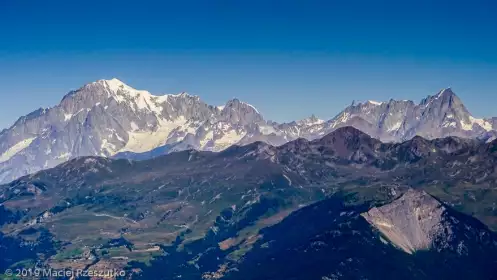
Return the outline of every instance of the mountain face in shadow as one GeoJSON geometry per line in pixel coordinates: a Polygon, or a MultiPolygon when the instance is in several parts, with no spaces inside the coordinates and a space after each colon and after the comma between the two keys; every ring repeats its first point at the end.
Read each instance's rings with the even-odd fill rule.
{"type": "Polygon", "coordinates": [[[180,250],[175,247],[170,247],[166,256],[157,259],[148,267],[143,266],[144,272],[136,279],[172,279],[178,277],[189,279],[200,279],[202,270],[214,268],[216,271],[202,274],[202,279],[266,279],[270,280],[307,279],[488,279],[497,279],[497,235],[476,219],[460,213],[442,204],[424,192],[411,190],[392,202],[382,206],[376,211],[396,217],[388,223],[372,223],[370,218],[363,217],[374,211],[367,205],[347,205],[345,196],[337,195],[298,210],[276,225],[260,230],[251,249],[241,260],[223,263],[219,261],[240,247],[223,250],[213,244],[229,236],[229,234],[216,240],[214,236],[209,236],[202,240],[195,242],[180,250]],[[378,225],[411,233],[426,222],[418,219],[411,220],[411,216],[417,216],[420,212],[419,207],[425,207],[426,211],[438,209],[429,219],[430,227],[425,227],[420,231],[429,237],[423,247],[417,247],[412,251],[405,251],[404,242],[415,244],[419,237],[414,235],[400,241],[392,235],[385,235],[383,230],[377,229],[378,225]],[[187,262],[198,252],[204,250],[208,253],[195,259],[196,266],[185,266],[171,265],[176,260],[181,259],[180,263],[187,262]]]}
{"type": "MultiPolygon", "coordinates": [[[[40,232],[49,233],[47,247],[54,250],[41,255],[23,254],[14,262],[37,260],[45,266],[75,268],[81,266],[127,268],[130,274],[147,279],[198,279],[204,277],[244,277],[238,271],[255,270],[254,265],[264,265],[265,252],[271,252],[278,261],[285,257],[293,257],[287,262],[304,263],[314,255],[322,257],[319,250],[309,256],[299,251],[313,237],[326,236],[342,227],[347,234],[341,237],[319,240],[335,248],[350,238],[350,253],[363,245],[364,251],[350,257],[375,262],[382,260],[374,251],[391,255],[399,274],[408,273],[404,266],[412,268],[414,277],[456,271],[468,251],[467,270],[483,277],[489,272],[486,261],[479,260],[475,252],[487,257],[494,252],[480,248],[480,243],[492,250],[491,242],[481,238],[493,235],[476,220],[495,230],[497,191],[493,187],[497,182],[495,168],[497,152],[497,141],[484,142],[454,137],[430,140],[419,137],[400,143],[383,143],[352,127],[342,127],[316,140],[298,139],[278,147],[262,142],[230,147],[220,152],[186,150],[140,161],[99,157],[81,157],[0,186],[2,233],[13,244],[27,244],[38,238],[40,232]],[[313,213],[312,209],[326,206],[327,200],[340,202],[340,212],[313,213]],[[295,251],[267,250],[271,240],[290,245],[295,241],[295,251]],[[398,200],[413,189],[423,193],[420,199],[409,199],[405,209],[398,200]],[[425,254],[442,268],[437,270],[416,257],[425,254]],[[469,227],[467,231],[451,224],[452,218],[469,227]],[[447,229],[455,235],[437,235],[447,229]],[[462,240],[460,246],[450,240],[462,240]],[[366,239],[355,239],[359,233],[366,239]],[[442,259],[448,260],[447,266],[443,266],[442,259]],[[353,212],[350,217],[342,213],[353,212]],[[293,236],[301,231],[302,236],[293,236]]],[[[373,280],[377,275],[373,268],[354,263],[348,270],[320,270],[307,265],[305,272],[319,271],[320,277],[332,278],[340,274],[356,277],[351,271],[366,271],[373,280]]],[[[275,262],[276,271],[282,272],[284,262],[275,262]]],[[[300,280],[306,277],[290,269],[300,280]]],[[[269,277],[280,277],[264,269],[269,277]]],[[[388,263],[376,263],[378,267],[387,267],[388,263]]],[[[13,266],[12,260],[6,260],[6,266],[13,266]]]]}

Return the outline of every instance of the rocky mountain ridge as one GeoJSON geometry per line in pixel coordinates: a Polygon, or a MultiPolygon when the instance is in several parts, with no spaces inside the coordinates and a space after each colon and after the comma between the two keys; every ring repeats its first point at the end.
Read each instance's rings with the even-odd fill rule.
{"type": "Polygon", "coordinates": [[[199,97],[186,94],[155,96],[147,91],[137,90],[116,79],[93,82],[67,94],[57,106],[46,109],[39,109],[18,119],[11,127],[0,132],[0,182],[7,182],[24,175],[55,166],[69,159],[81,156],[100,156],[135,159],[145,159],[167,153],[189,149],[220,151],[234,144],[242,145],[260,141],[277,146],[299,138],[311,140],[319,138],[341,127],[353,126],[382,141],[396,142],[410,139],[417,135],[430,139],[448,136],[475,138],[490,142],[497,136],[497,120],[493,119],[477,119],[471,115],[451,89],[446,89],[416,104],[411,101],[367,102],[351,105],[331,120],[325,121],[313,116],[303,120],[286,123],[267,122],[256,108],[237,99],[230,100],[223,106],[214,106],[204,103],[199,97]]]}
{"type": "MultiPolygon", "coordinates": [[[[372,279],[383,279],[385,269],[395,269],[393,280],[401,276],[411,279],[426,279],[426,275],[438,275],[440,279],[449,279],[454,275],[474,276],[479,279],[490,279],[495,269],[496,235],[487,228],[496,229],[497,173],[497,141],[486,143],[477,140],[454,137],[430,140],[419,137],[400,143],[384,143],[352,127],[343,127],[312,141],[301,138],[279,146],[256,142],[243,146],[232,146],[220,152],[186,150],[141,161],[92,156],[72,159],[52,168],[20,178],[6,185],[0,185],[1,238],[24,243],[37,237],[40,232],[53,241],[36,250],[44,253],[43,264],[52,267],[71,267],[78,266],[132,268],[140,271],[137,279],[221,279],[287,279],[292,274],[296,279],[357,278],[362,275],[372,279]],[[300,264],[306,271],[285,268],[289,264],[300,264]]],[[[32,259],[34,254],[23,254],[7,262],[7,268],[27,258],[32,259]]]]}

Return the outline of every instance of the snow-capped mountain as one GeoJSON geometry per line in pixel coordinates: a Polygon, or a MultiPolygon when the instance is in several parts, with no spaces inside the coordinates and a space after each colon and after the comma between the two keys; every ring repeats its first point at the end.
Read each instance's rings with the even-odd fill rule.
{"type": "Polygon", "coordinates": [[[380,102],[370,101],[350,106],[343,111],[330,121],[335,126],[351,125],[383,141],[400,141],[410,139],[417,135],[429,139],[440,138],[448,136],[457,136],[465,138],[476,138],[491,134],[497,129],[497,124],[494,119],[480,119],[472,116],[461,101],[450,88],[441,90],[438,94],[423,99],[420,104],[416,104],[412,101],[401,101],[391,100],[387,102],[380,102]]]}
{"type": "MultiPolygon", "coordinates": [[[[201,150],[220,151],[236,143],[249,143],[264,136],[275,132],[273,125],[267,123],[254,107],[237,99],[230,100],[223,106],[212,106],[205,103],[198,97],[184,93],[173,95],[154,96],[147,91],[137,90],[116,79],[93,82],[67,94],[58,105],[52,108],[37,110],[30,114],[22,117],[11,127],[0,133],[0,182],[5,182],[42,169],[52,167],[71,158],[90,155],[96,155],[109,157],[118,154],[143,153],[158,149],[175,151],[193,148],[201,150]]],[[[275,136],[273,142],[270,135],[265,141],[275,144],[281,144],[294,138],[279,140],[279,136],[275,136]]]]}
{"type": "Polygon", "coordinates": [[[340,127],[353,126],[383,141],[400,141],[419,135],[430,139],[452,135],[466,137],[479,137],[484,140],[494,139],[497,134],[497,119],[478,119],[473,117],[454,93],[449,88],[425,99],[419,104],[409,101],[367,102],[351,105],[331,120],[325,121],[312,116],[303,120],[286,123],[267,122],[255,107],[236,99],[230,100],[223,106],[214,106],[204,103],[199,97],[186,94],[154,96],[147,91],[137,90],[116,79],[93,82],[67,94],[57,106],[46,109],[39,109],[18,119],[11,127],[0,132],[0,183],[43,169],[52,167],[71,158],[92,155],[143,159],[170,152],[191,149],[220,151],[234,144],[243,145],[259,140],[277,146],[298,138],[317,139],[340,127]]]}

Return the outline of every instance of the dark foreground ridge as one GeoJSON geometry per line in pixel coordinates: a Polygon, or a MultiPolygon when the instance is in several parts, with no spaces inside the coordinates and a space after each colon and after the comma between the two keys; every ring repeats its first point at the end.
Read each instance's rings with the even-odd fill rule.
{"type": "MultiPolygon", "coordinates": [[[[419,207],[423,207],[427,210],[434,206],[442,210],[438,212],[439,216],[429,229],[423,227],[421,232],[432,236],[423,246],[414,252],[407,253],[402,250],[403,245],[395,244],[396,239],[388,239],[383,230],[377,230],[378,223],[372,226],[363,216],[369,208],[365,205],[353,206],[344,205],[343,198],[337,195],[297,211],[279,224],[261,231],[261,237],[236,270],[229,273],[227,279],[375,279],[497,279],[497,236],[485,226],[473,218],[454,211],[423,192],[410,190],[400,198],[375,210],[393,218],[391,226],[407,233],[416,232],[418,225],[423,225],[426,221],[413,221],[410,216],[419,214],[419,207]]],[[[419,236],[410,236],[405,242],[415,244],[420,240],[419,236]]]]}
{"type": "Polygon", "coordinates": [[[495,172],[497,141],[487,143],[454,137],[430,140],[418,137],[402,143],[383,143],[352,127],[343,127],[317,140],[298,139],[278,147],[259,142],[243,146],[233,146],[220,153],[189,150],[141,161],[95,157],[76,158],[50,169],[26,176],[0,187],[2,246],[2,269],[20,267],[34,262],[47,267],[90,268],[111,267],[128,269],[130,274],[147,279],[217,279],[221,275],[227,279],[346,279],[360,278],[379,279],[380,271],[391,271],[391,275],[413,279],[449,279],[456,274],[475,279],[491,279],[495,252],[495,235],[487,227],[497,229],[495,205],[497,177],[495,172]],[[30,248],[26,252],[15,248],[30,248]]]}

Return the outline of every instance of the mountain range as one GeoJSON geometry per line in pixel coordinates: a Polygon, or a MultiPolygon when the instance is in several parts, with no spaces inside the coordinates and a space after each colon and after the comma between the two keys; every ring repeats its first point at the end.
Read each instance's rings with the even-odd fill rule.
{"type": "Polygon", "coordinates": [[[22,177],[0,187],[0,251],[1,269],[25,267],[36,262],[39,267],[82,269],[125,269],[131,279],[362,279],[399,279],[452,279],[456,278],[495,279],[497,257],[497,188],[497,140],[486,142],[454,136],[430,140],[417,136],[400,143],[384,143],[353,127],[342,127],[318,139],[308,140],[301,138],[276,147],[260,141],[242,146],[234,145],[219,152],[187,150],[139,161],[94,156],[71,159],[55,167],[22,177]]]}
{"type": "Polygon", "coordinates": [[[450,88],[423,99],[418,105],[411,101],[401,101],[391,100],[387,102],[369,101],[351,105],[330,120],[325,121],[313,116],[303,120],[286,123],[278,123],[266,120],[255,107],[236,99],[230,100],[223,106],[208,105],[198,97],[186,94],[154,96],[147,91],[137,90],[116,79],[93,82],[67,94],[58,105],[51,108],[37,110],[18,119],[11,127],[0,132],[0,182],[5,183],[24,175],[55,166],[70,159],[82,156],[99,156],[142,160],[171,152],[192,149],[210,151],[221,151],[233,145],[242,145],[260,141],[277,146],[299,138],[311,140],[320,138],[340,127],[353,126],[384,142],[399,142],[411,139],[417,135],[430,139],[451,136],[480,139],[486,141],[494,140],[497,133],[497,118],[481,119],[473,117],[450,88]]]}

